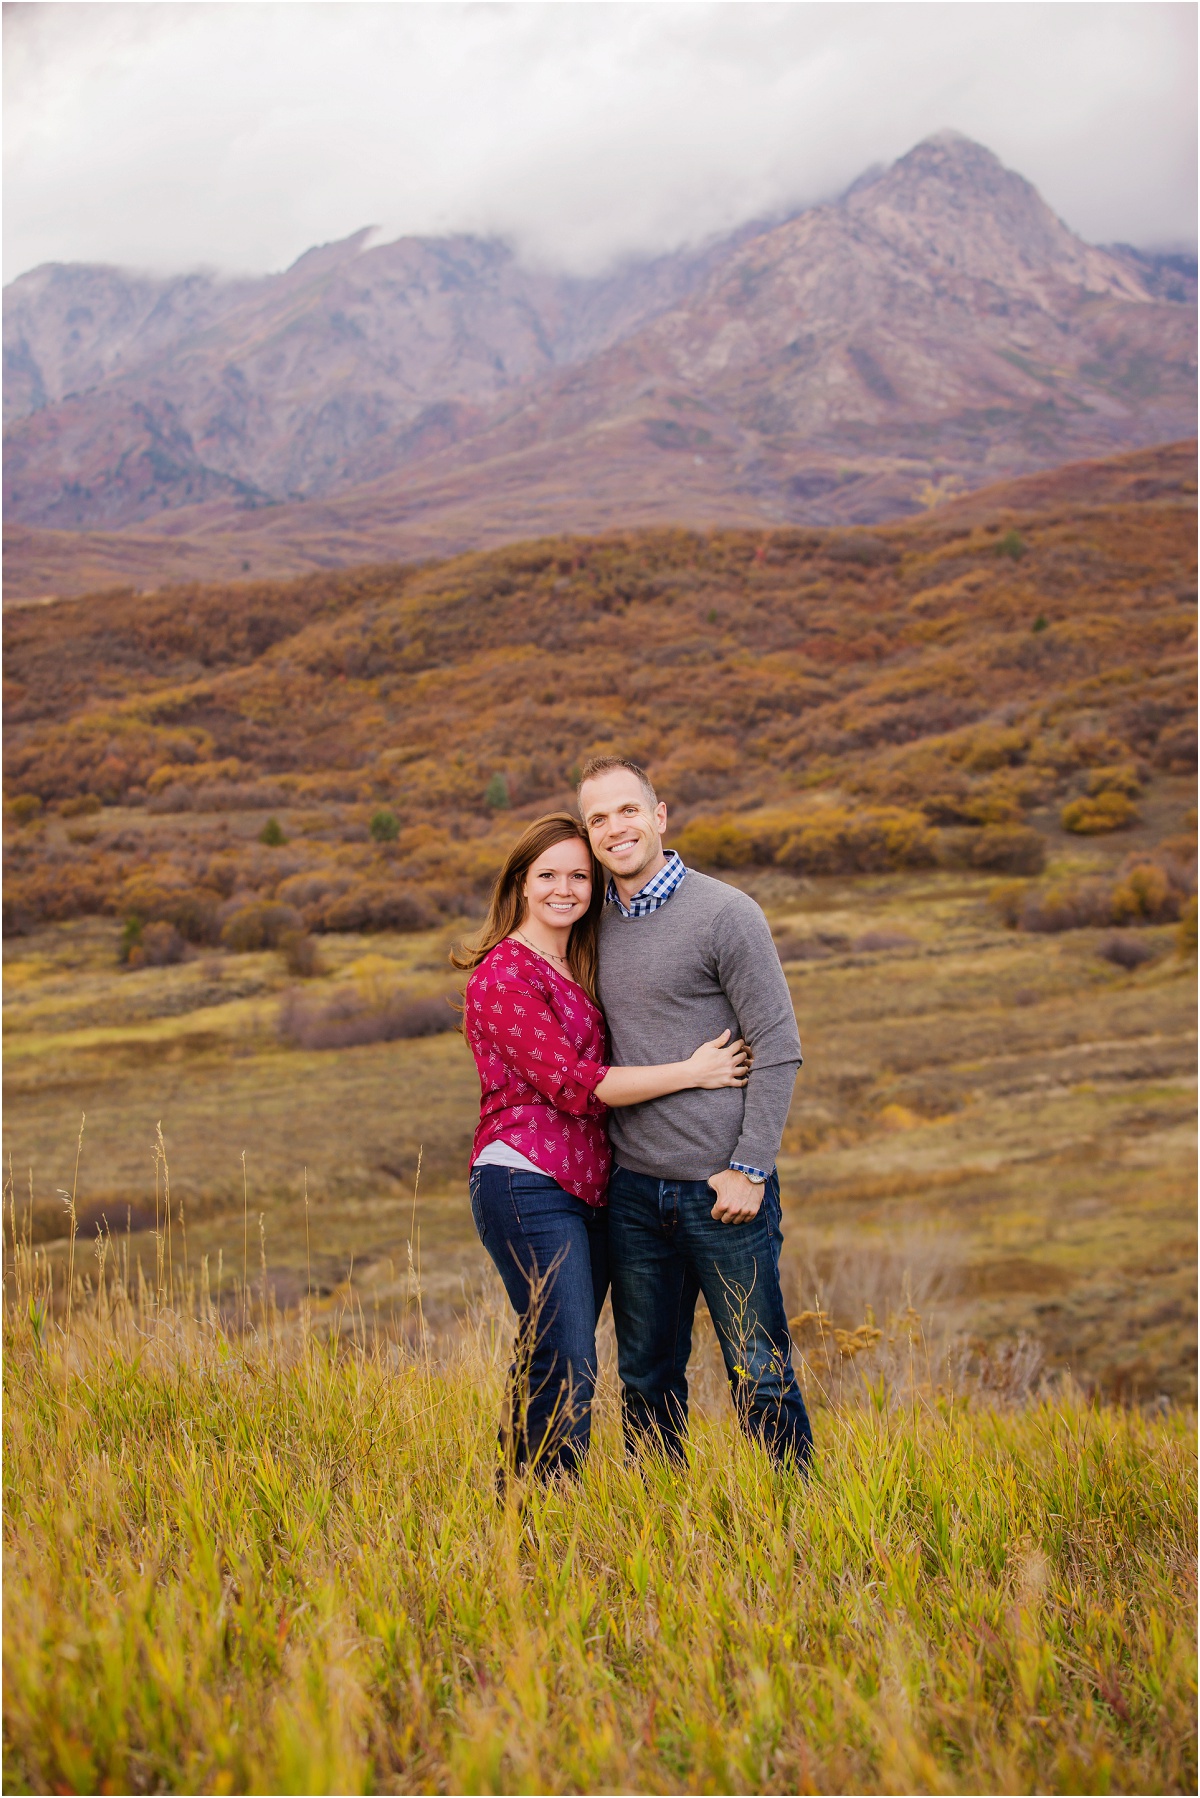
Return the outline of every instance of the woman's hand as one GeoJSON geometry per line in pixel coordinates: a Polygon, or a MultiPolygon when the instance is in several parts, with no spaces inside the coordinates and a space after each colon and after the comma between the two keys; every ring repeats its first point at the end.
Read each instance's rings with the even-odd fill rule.
{"type": "Polygon", "coordinates": [[[703,1044],[694,1052],[685,1065],[693,1077],[691,1084],[696,1087],[710,1089],[745,1086],[752,1067],[753,1058],[752,1051],[742,1039],[730,1040],[731,1032],[727,1029],[716,1038],[703,1044]]]}

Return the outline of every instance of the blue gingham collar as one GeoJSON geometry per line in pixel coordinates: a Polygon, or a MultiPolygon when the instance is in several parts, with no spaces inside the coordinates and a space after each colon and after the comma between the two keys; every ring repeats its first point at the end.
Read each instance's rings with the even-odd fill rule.
{"type": "Polygon", "coordinates": [[[657,911],[672,895],[685,877],[687,869],[676,851],[669,851],[663,867],[633,896],[627,908],[618,896],[614,879],[610,876],[606,894],[606,903],[614,904],[622,916],[629,918],[643,918],[657,911]]]}

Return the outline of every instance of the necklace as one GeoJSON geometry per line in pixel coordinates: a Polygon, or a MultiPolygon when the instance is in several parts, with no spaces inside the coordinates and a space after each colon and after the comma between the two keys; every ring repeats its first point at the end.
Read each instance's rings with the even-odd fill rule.
{"type": "Polygon", "coordinates": [[[559,963],[564,968],[568,968],[569,964],[566,958],[558,955],[553,952],[541,949],[530,941],[519,929],[514,929],[514,935],[536,954],[559,963]]]}

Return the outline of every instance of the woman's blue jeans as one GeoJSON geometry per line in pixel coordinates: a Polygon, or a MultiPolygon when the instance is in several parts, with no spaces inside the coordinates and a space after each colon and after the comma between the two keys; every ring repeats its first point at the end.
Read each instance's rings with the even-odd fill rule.
{"type": "Polygon", "coordinates": [[[547,1176],[496,1166],[473,1168],[470,1181],[472,1215],[481,1241],[501,1277],[519,1321],[499,1434],[507,1471],[532,1470],[541,1475],[577,1469],[588,1448],[597,1365],[596,1326],[609,1286],[606,1209],[588,1206],[547,1176]]]}

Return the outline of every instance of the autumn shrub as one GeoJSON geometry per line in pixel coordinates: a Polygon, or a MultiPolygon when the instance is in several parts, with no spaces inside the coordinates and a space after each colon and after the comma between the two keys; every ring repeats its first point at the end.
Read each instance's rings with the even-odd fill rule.
{"type": "Polygon", "coordinates": [[[311,922],[311,927],[325,932],[394,930],[400,932],[412,932],[428,928],[437,922],[437,912],[429,898],[417,888],[363,882],[353,886],[328,902],[311,922]]]}
{"type": "Polygon", "coordinates": [[[25,792],[19,794],[10,801],[7,808],[9,815],[18,826],[26,825],[41,814],[43,807],[41,798],[33,793],[25,792]]]}
{"type": "Polygon", "coordinates": [[[917,746],[882,768],[866,769],[848,784],[865,799],[882,801],[908,809],[919,809],[930,823],[941,826],[968,825],[986,826],[1020,822],[1025,811],[1047,799],[1057,783],[1056,773],[1041,763],[1020,762],[1024,734],[1014,731],[964,734],[961,741],[917,746]]]}
{"type": "Polygon", "coordinates": [[[774,860],[781,866],[806,874],[844,874],[930,866],[936,861],[936,838],[921,813],[895,809],[848,811],[831,806],[814,812],[798,824],[779,847],[774,860]]]}
{"type": "Polygon", "coordinates": [[[124,958],[126,965],[132,969],[142,966],[159,967],[175,964],[183,959],[185,952],[184,940],[173,924],[159,921],[140,927],[136,940],[129,943],[124,958]]]}
{"type": "Polygon", "coordinates": [[[1114,965],[1130,971],[1156,959],[1156,949],[1144,939],[1126,931],[1116,931],[1104,938],[1098,948],[1099,955],[1114,965]]]}
{"type": "Polygon", "coordinates": [[[102,803],[98,796],[89,792],[62,801],[58,808],[61,816],[65,818],[92,815],[101,811],[102,803]]]}
{"type": "Polygon", "coordinates": [[[449,995],[417,997],[400,991],[375,1001],[357,991],[343,991],[320,1003],[294,990],[286,994],[280,1013],[280,1031],[285,1040],[307,1049],[331,1049],[448,1033],[458,1027],[458,1016],[449,995]]]}
{"type": "Polygon", "coordinates": [[[1177,930],[1177,947],[1180,954],[1189,957],[1197,957],[1197,898],[1194,893],[1187,901],[1181,913],[1177,930]]]}
{"type": "Polygon", "coordinates": [[[1128,827],[1137,822],[1138,815],[1131,799],[1124,792],[1106,789],[1092,797],[1082,797],[1069,802],[1062,809],[1061,822],[1064,829],[1075,834],[1088,835],[1104,834],[1128,827]]]}
{"type": "Polygon", "coordinates": [[[1111,900],[1113,917],[1115,922],[1153,922],[1170,921],[1178,917],[1180,906],[1180,895],[1175,891],[1165,868],[1152,861],[1137,861],[1126,867],[1113,888],[1111,900]]]}
{"type": "Polygon", "coordinates": [[[284,932],[297,930],[303,924],[298,912],[289,905],[267,901],[256,901],[238,907],[224,922],[219,936],[223,946],[237,954],[277,948],[284,932]]]}
{"type": "Polygon", "coordinates": [[[1013,880],[996,884],[988,894],[988,904],[1003,924],[1012,930],[1018,926],[1026,897],[1030,890],[1030,883],[1025,880],[1013,880]]]}
{"type": "Polygon", "coordinates": [[[1088,772],[1086,783],[1086,791],[1089,797],[1098,797],[1106,792],[1120,793],[1131,799],[1135,798],[1141,793],[1141,784],[1136,767],[1131,764],[1095,767],[1088,772]]]}
{"type": "MultiPolygon", "coordinates": [[[[201,784],[236,782],[240,774],[244,772],[244,763],[238,757],[227,757],[219,760],[193,761],[188,764],[189,781],[201,784]]],[[[180,768],[176,762],[166,762],[153,770],[144,782],[146,792],[150,795],[157,795],[180,778],[180,768]]]]}
{"type": "Polygon", "coordinates": [[[1025,889],[1015,921],[1018,929],[1039,934],[1051,934],[1082,927],[1112,924],[1112,883],[1102,878],[1058,882],[1044,888],[1032,886],[1025,889]]]}
{"type": "Polygon", "coordinates": [[[1195,771],[1197,761],[1197,725],[1194,717],[1168,724],[1159,734],[1155,744],[1153,758],[1158,766],[1169,771],[1183,773],[1195,771]]]}
{"type": "Polygon", "coordinates": [[[177,779],[151,793],[146,800],[146,810],[155,814],[169,814],[193,810],[195,795],[190,785],[177,779]]]}
{"type": "Polygon", "coordinates": [[[750,832],[733,821],[698,818],[689,822],[675,838],[674,846],[685,861],[702,866],[725,868],[744,866],[755,860],[755,841],[750,832]]]}
{"type": "Polygon", "coordinates": [[[787,932],[775,937],[775,947],[781,963],[825,959],[850,947],[849,939],[821,933],[805,936],[787,932]]]}
{"type": "Polygon", "coordinates": [[[278,883],[277,895],[280,900],[301,910],[310,928],[316,927],[327,906],[346,892],[354,883],[354,876],[351,872],[331,869],[307,870],[287,877],[278,883]]]}
{"type": "Polygon", "coordinates": [[[1038,933],[1053,933],[1076,928],[1170,923],[1180,918],[1195,884],[1194,871],[1161,847],[1153,856],[1130,856],[1115,877],[1094,876],[1040,886],[1032,882],[1009,882],[992,889],[990,904],[1007,926],[1038,933]]]}
{"type": "Polygon", "coordinates": [[[153,871],[139,871],[126,882],[120,893],[120,909],[143,919],[146,923],[161,922],[172,924],[186,941],[196,944],[215,943],[219,935],[218,918],[219,895],[203,886],[165,884],[153,871]]]}
{"type": "Polygon", "coordinates": [[[292,927],[282,930],[279,935],[278,946],[282,952],[288,973],[297,978],[312,978],[324,971],[316,942],[309,932],[301,928],[292,927]]]}
{"type": "Polygon", "coordinates": [[[969,772],[990,772],[1003,767],[1018,765],[1024,760],[1029,748],[1030,736],[1027,729],[1015,728],[998,728],[984,726],[970,734],[962,756],[962,764],[969,772]]]}
{"type": "Polygon", "coordinates": [[[1031,876],[1041,873],[1045,865],[1045,844],[1039,833],[1030,827],[1015,825],[987,827],[968,839],[967,859],[970,866],[983,870],[1031,876]]]}
{"type": "Polygon", "coordinates": [[[969,791],[964,795],[959,807],[959,817],[966,823],[986,827],[1018,824],[1024,811],[1021,793],[1007,782],[993,779],[969,791]]]}

